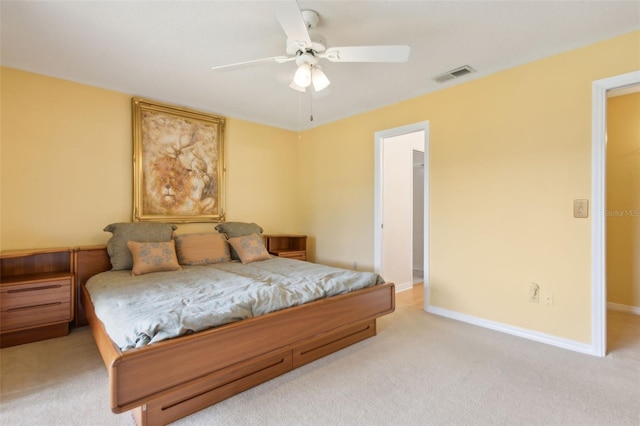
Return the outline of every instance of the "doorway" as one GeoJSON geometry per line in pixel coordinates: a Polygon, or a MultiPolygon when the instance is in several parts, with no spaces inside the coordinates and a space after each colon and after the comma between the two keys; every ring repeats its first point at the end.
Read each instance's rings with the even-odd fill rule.
{"type": "Polygon", "coordinates": [[[591,318],[592,328],[591,351],[593,355],[604,357],[607,351],[606,342],[607,335],[606,330],[607,305],[606,288],[606,198],[606,116],[607,92],[640,84],[640,71],[633,72],[600,80],[594,81],[592,85],[592,227],[591,259],[592,277],[592,313],[591,318]]]}
{"type": "Polygon", "coordinates": [[[639,324],[640,306],[640,265],[636,259],[640,259],[640,196],[640,151],[640,84],[622,89],[608,91],[606,127],[607,131],[605,184],[606,188],[606,287],[607,315],[606,319],[607,335],[607,352],[621,350],[627,345],[632,345],[633,341],[628,339],[628,330],[639,324]]]}
{"type": "Polygon", "coordinates": [[[412,222],[413,226],[412,233],[413,240],[412,247],[413,262],[412,267],[413,276],[412,283],[415,284],[424,282],[424,220],[425,216],[424,207],[424,184],[425,180],[424,173],[424,143],[422,143],[422,150],[412,149],[412,208],[413,212],[412,217],[412,222]]]}
{"type": "Polygon", "coordinates": [[[425,291],[425,307],[428,302],[428,206],[429,122],[421,122],[415,124],[387,130],[375,133],[375,174],[374,215],[374,269],[388,281],[396,283],[396,292],[411,289],[414,282],[414,265],[421,266],[425,291]],[[414,209],[414,156],[414,151],[418,151],[417,158],[422,167],[421,209],[414,209]],[[414,262],[414,241],[423,248],[417,256],[421,256],[421,262],[414,262]],[[421,234],[414,238],[415,230],[421,234]]]}

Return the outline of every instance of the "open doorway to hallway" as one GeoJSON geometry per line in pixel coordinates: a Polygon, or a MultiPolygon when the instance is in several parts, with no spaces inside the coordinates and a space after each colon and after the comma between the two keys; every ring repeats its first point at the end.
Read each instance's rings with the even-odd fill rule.
{"type": "Polygon", "coordinates": [[[592,83],[592,203],[591,262],[592,280],[591,293],[592,305],[591,318],[592,328],[591,351],[593,355],[604,357],[607,353],[607,313],[606,240],[606,212],[607,206],[605,197],[606,191],[606,178],[607,92],[640,84],[640,71],[634,71],[629,73],[598,80],[592,83]]]}
{"type": "MultiPolygon", "coordinates": [[[[413,125],[377,132],[375,137],[376,151],[374,241],[374,254],[375,270],[387,280],[396,284],[396,292],[410,289],[414,283],[414,272],[428,278],[428,121],[413,125]],[[421,175],[421,188],[413,183],[416,174],[421,175]],[[418,199],[413,196],[416,191],[420,192],[418,199]],[[419,173],[413,173],[417,167],[419,173]]],[[[427,281],[421,278],[420,282],[427,281]]]]}
{"type": "Polygon", "coordinates": [[[606,144],[606,252],[607,352],[623,350],[629,339],[620,330],[629,329],[625,325],[640,321],[640,250],[640,171],[640,97],[640,84],[607,92],[606,144]]]}
{"type": "Polygon", "coordinates": [[[413,272],[413,284],[422,283],[424,279],[424,220],[425,216],[424,211],[424,184],[425,180],[424,173],[424,149],[420,150],[412,149],[412,201],[413,217],[412,246],[413,264],[412,268],[413,272]]]}

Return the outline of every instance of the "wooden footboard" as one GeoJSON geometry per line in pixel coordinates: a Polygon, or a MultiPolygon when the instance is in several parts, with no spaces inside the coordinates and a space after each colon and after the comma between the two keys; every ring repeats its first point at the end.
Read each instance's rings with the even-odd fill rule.
{"type": "MultiPolygon", "coordinates": [[[[116,346],[108,337],[101,322],[96,318],[90,298],[83,288],[88,277],[81,277],[83,306],[101,354],[109,373],[111,408],[117,413],[133,409],[137,424],[164,424],[178,419],[280,375],[295,368],[322,357],[375,334],[377,317],[393,312],[395,305],[395,287],[389,283],[325,299],[229,324],[197,333],[122,352],[116,346]]],[[[89,259],[92,265],[99,265],[100,249],[106,254],[104,248],[77,249],[77,264],[80,269],[85,259],[89,259]]]]}

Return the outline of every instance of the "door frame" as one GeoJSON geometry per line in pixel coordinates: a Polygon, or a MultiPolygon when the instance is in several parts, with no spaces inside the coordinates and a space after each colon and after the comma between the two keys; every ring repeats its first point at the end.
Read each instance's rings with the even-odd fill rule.
{"type": "Polygon", "coordinates": [[[374,162],[375,166],[374,179],[374,272],[381,273],[382,266],[383,244],[382,231],[383,219],[382,215],[384,200],[384,196],[382,190],[383,168],[383,143],[385,139],[389,138],[422,131],[424,134],[424,182],[424,296],[425,310],[428,305],[429,250],[429,135],[429,120],[416,123],[375,132],[374,137],[374,162]]]}
{"type": "Polygon", "coordinates": [[[640,71],[632,72],[595,81],[592,84],[592,197],[591,262],[592,288],[592,304],[591,327],[592,331],[591,346],[592,354],[601,357],[606,356],[606,234],[606,133],[607,91],[640,84],[640,71]]]}

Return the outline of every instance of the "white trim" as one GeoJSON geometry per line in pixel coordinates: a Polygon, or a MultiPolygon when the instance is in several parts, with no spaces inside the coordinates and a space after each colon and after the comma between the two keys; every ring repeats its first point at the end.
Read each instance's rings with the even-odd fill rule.
{"type": "Polygon", "coordinates": [[[640,92],[640,85],[631,85],[633,86],[629,86],[618,89],[614,89],[607,92],[607,97],[609,98],[627,95],[640,92]]]}
{"type": "Polygon", "coordinates": [[[383,143],[384,139],[422,131],[424,132],[424,177],[425,181],[424,190],[424,273],[424,294],[425,308],[428,303],[429,246],[429,143],[429,121],[420,122],[391,129],[375,132],[374,137],[374,162],[375,166],[374,177],[374,271],[380,274],[382,266],[382,255],[383,251],[381,233],[381,227],[383,222],[382,215],[383,198],[382,191],[382,177],[383,169],[382,165],[383,153],[383,143]]]}
{"type": "Polygon", "coordinates": [[[396,294],[398,292],[406,291],[412,289],[413,285],[413,284],[412,280],[411,282],[400,283],[395,283],[394,282],[396,294]]]}
{"type": "Polygon", "coordinates": [[[615,311],[629,313],[637,315],[640,315],[640,307],[636,306],[620,304],[611,302],[607,302],[607,309],[615,311]]]}
{"type": "Polygon", "coordinates": [[[606,248],[605,243],[606,239],[605,214],[606,203],[605,194],[605,179],[606,151],[605,147],[606,133],[606,88],[597,82],[593,82],[592,117],[592,216],[591,242],[592,307],[591,323],[592,335],[592,354],[601,357],[606,355],[606,310],[605,306],[606,294],[606,248]]]}
{"type": "Polygon", "coordinates": [[[429,313],[468,323],[485,328],[520,337],[569,350],[585,354],[592,354],[592,349],[590,345],[566,339],[551,335],[509,325],[472,316],[441,308],[431,306],[424,309],[429,313]]]}
{"type": "Polygon", "coordinates": [[[606,198],[606,183],[605,179],[606,167],[606,107],[607,91],[624,87],[640,84],[640,70],[629,73],[595,81],[592,84],[592,220],[591,241],[592,310],[591,321],[592,331],[591,354],[602,357],[606,356],[606,233],[605,220],[606,198]]]}

